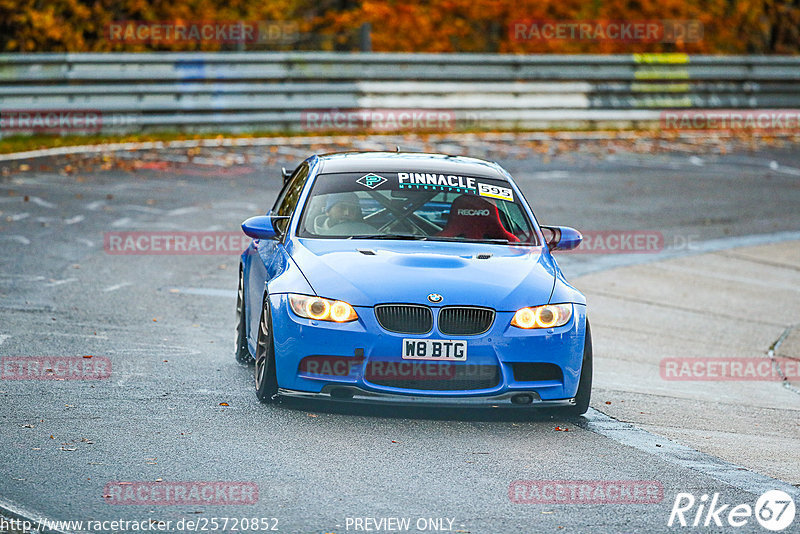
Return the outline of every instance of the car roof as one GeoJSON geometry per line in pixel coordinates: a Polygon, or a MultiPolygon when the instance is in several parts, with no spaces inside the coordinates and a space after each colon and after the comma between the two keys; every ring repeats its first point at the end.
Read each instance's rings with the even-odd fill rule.
{"type": "Polygon", "coordinates": [[[496,163],[470,157],[431,153],[407,152],[341,152],[320,155],[319,160],[321,164],[320,174],[350,172],[397,172],[401,171],[464,175],[468,176],[492,178],[507,181],[507,178],[496,163]]]}

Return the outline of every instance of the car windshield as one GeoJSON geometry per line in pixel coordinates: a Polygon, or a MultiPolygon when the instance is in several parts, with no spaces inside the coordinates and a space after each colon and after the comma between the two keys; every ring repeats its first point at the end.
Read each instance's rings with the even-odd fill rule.
{"type": "Polygon", "coordinates": [[[539,244],[531,223],[518,197],[506,181],[486,178],[431,173],[399,172],[362,173],[321,174],[315,181],[303,211],[298,233],[302,237],[353,239],[402,239],[499,243],[539,244]]]}

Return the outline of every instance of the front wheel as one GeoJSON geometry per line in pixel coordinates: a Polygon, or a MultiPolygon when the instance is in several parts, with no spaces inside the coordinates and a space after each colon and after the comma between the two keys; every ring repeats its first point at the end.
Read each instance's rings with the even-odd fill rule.
{"type": "Polygon", "coordinates": [[[593,368],[593,355],[591,331],[589,322],[587,318],[586,325],[585,341],[581,372],[578,390],[575,399],[575,405],[569,407],[564,410],[565,415],[572,416],[579,416],[584,414],[588,411],[591,395],[593,368]]]}
{"type": "Polygon", "coordinates": [[[265,403],[271,402],[278,393],[278,385],[276,376],[271,315],[269,299],[265,298],[263,304],[256,349],[254,372],[255,378],[256,395],[260,402],[265,403]]]}

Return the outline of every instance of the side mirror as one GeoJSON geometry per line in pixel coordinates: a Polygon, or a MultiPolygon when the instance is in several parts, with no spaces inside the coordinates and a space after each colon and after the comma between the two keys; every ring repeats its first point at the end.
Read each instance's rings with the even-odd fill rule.
{"type": "Polygon", "coordinates": [[[582,236],[580,232],[573,228],[564,226],[540,226],[547,242],[548,249],[552,251],[557,250],[571,250],[577,248],[582,241],[582,236]]]}
{"type": "Polygon", "coordinates": [[[284,166],[283,168],[282,166],[281,171],[283,182],[285,184],[288,182],[291,177],[293,173],[293,171],[291,170],[287,170],[284,166]]]}
{"type": "Polygon", "coordinates": [[[276,219],[282,220],[289,218],[284,216],[256,216],[248,219],[241,224],[243,232],[248,236],[255,239],[275,239],[279,237],[279,233],[272,222],[276,219]]]}

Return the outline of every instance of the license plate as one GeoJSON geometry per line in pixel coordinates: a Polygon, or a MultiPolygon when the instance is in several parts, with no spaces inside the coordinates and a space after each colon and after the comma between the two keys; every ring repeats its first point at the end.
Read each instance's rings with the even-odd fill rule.
{"type": "Polygon", "coordinates": [[[409,360],[463,361],[467,360],[467,342],[464,340],[442,340],[420,339],[403,339],[403,348],[402,359],[409,360]]]}

